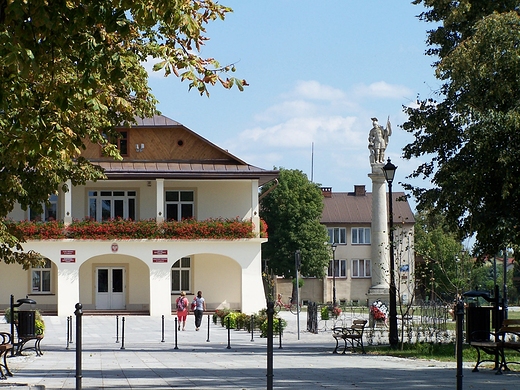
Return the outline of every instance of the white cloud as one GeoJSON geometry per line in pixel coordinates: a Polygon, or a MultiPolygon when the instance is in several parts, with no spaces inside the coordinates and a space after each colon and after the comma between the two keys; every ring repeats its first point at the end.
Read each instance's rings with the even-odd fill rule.
{"type": "Polygon", "coordinates": [[[272,126],[262,127],[257,127],[243,131],[239,135],[239,144],[255,143],[255,148],[259,145],[264,145],[273,148],[306,148],[314,142],[318,142],[322,143],[331,142],[338,144],[350,143],[351,145],[355,145],[359,143],[358,138],[353,130],[353,124],[356,118],[350,117],[333,116],[327,117],[316,116],[314,117],[295,117],[272,126]]]}
{"type": "Polygon", "coordinates": [[[260,121],[264,121],[268,122],[282,118],[305,116],[314,114],[317,110],[317,106],[313,103],[300,99],[298,100],[292,100],[284,101],[277,105],[274,105],[268,108],[263,112],[259,114],[255,115],[255,120],[260,121]]]}
{"type": "Polygon", "coordinates": [[[401,99],[407,96],[413,95],[413,92],[407,87],[400,85],[396,85],[390,84],[384,81],[381,81],[370,84],[371,85],[359,84],[353,88],[354,93],[359,96],[368,97],[401,99]]]}
{"type": "Polygon", "coordinates": [[[315,100],[323,100],[330,101],[341,100],[345,98],[344,92],[336,88],[329,86],[321,84],[318,81],[312,80],[308,81],[297,81],[295,89],[290,93],[304,99],[315,100]]]}

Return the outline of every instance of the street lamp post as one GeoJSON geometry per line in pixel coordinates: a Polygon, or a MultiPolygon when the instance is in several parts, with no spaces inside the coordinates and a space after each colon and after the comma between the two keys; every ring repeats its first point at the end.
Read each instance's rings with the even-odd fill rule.
{"type": "Polygon", "coordinates": [[[334,243],[332,245],[333,261],[332,265],[333,273],[333,306],[335,309],[336,305],[336,281],[335,254],[336,249],[337,245],[338,244],[334,243]]]}
{"type": "Polygon", "coordinates": [[[397,167],[391,161],[389,157],[387,163],[382,167],[389,189],[389,224],[390,264],[389,268],[390,276],[390,289],[389,293],[390,297],[389,320],[389,343],[392,348],[397,348],[398,343],[397,315],[395,273],[394,246],[393,223],[393,206],[392,185],[397,167]]]}

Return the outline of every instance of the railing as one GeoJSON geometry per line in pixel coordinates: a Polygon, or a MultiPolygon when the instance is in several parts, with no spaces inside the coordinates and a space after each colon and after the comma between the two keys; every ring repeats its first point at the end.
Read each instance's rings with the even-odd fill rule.
{"type": "Polygon", "coordinates": [[[100,222],[88,219],[82,220],[76,220],[67,225],[60,221],[39,222],[35,221],[22,221],[18,222],[8,220],[4,221],[9,229],[17,230],[27,240],[78,239],[112,240],[117,239],[215,239],[231,240],[261,237],[266,237],[265,229],[261,229],[260,235],[254,232],[254,224],[250,221],[242,221],[237,218],[233,219],[218,218],[201,221],[190,219],[179,221],[169,221],[158,223],[154,220],[135,221],[120,219],[109,220],[100,222]]]}

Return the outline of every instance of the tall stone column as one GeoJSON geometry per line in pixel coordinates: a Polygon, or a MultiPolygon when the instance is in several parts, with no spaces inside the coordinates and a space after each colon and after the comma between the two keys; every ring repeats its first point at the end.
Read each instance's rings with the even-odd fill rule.
{"type": "Polygon", "coordinates": [[[382,169],[385,163],[385,151],[392,133],[389,117],[385,128],[378,124],[378,118],[372,118],[373,126],[369,133],[368,142],[368,147],[370,151],[371,172],[368,176],[372,179],[372,213],[371,236],[371,257],[372,285],[367,295],[370,303],[378,299],[387,302],[389,297],[389,264],[388,241],[388,218],[386,188],[386,180],[382,169]]]}
{"type": "Polygon", "coordinates": [[[371,243],[372,285],[370,293],[381,294],[388,292],[389,285],[388,280],[389,272],[388,249],[388,222],[386,200],[386,182],[382,168],[384,164],[376,163],[372,165],[372,173],[368,175],[372,181],[372,213],[371,236],[371,243]]]}

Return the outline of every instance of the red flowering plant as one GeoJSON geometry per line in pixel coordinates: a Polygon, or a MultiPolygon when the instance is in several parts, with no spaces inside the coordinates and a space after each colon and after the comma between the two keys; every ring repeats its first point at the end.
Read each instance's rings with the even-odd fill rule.
{"type": "Polygon", "coordinates": [[[157,224],[155,220],[147,220],[139,221],[127,220],[119,218],[115,219],[111,219],[99,222],[86,217],[83,221],[75,221],[66,227],[66,233],[68,238],[81,239],[100,239],[104,240],[121,239],[147,239],[160,238],[160,233],[157,224]]]}
{"type": "Polygon", "coordinates": [[[161,224],[160,228],[165,238],[176,239],[226,239],[231,240],[235,239],[250,238],[254,237],[252,221],[242,221],[237,218],[233,219],[228,219],[218,218],[216,219],[210,219],[203,221],[198,221],[194,219],[187,219],[180,221],[168,221],[161,224]]]}
{"type": "Polygon", "coordinates": [[[268,238],[268,226],[264,219],[260,219],[260,237],[263,238],[268,238]]]}
{"type": "Polygon", "coordinates": [[[127,220],[119,218],[99,222],[88,217],[83,220],[75,220],[66,227],[63,222],[54,221],[46,222],[27,221],[17,222],[10,221],[8,226],[12,229],[16,230],[26,239],[44,240],[49,239],[63,239],[67,238],[78,239],[110,240],[117,239],[223,239],[230,240],[256,237],[253,231],[253,225],[251,221],[243,221],[237,218],[233,219],[226,219],[222,218],[199,221],[192,219],[180,221],[169,221],[158,224],[154,219],[139,221],[127,220]]]}
{"type": "Polygon", "coordinates": [[[333,314],[336,318],[340,316],[342,312],[342,309],[338,306],[334,307],[333,308],[333,314]]]}
{"type": "Polygon", "coordinates": [[[382,302],[379,300],[375,300],[370,307],[370,311],[375,321],[385,321],[388,314],[388,309],[386,305],[382,302]]]}
{"type": "Polygon", "coordinates": [[[55,239],[61,239],[66,238],[64,231],[64,226],[63,222],[56,221],[56,220],[44,222],[38,221],[27,221],[15,222],[10,220],[5,222],[9,230],[18,232],[25,238],[44,240],[55,239]]]}

